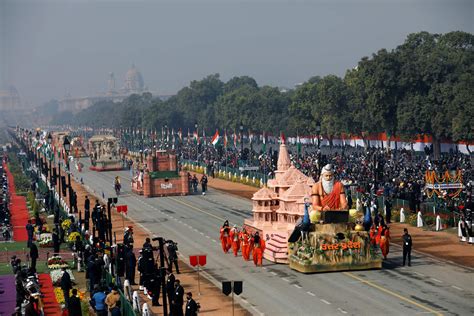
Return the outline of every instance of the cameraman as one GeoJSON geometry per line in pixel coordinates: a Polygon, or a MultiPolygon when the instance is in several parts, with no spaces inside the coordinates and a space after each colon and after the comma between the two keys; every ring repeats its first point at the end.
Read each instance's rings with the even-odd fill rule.
{"type": "Polygon", "coordinates": [[[177,274],[180,274],[179,269],[178,262],[177,249],[178,251],[177,243],[173,242],[172,240],[168,240],[165,245],[165,249],[168,265],[168,270],[172,273],[173,270],[172,265],[174,264],[176,271],[177,274]]]}

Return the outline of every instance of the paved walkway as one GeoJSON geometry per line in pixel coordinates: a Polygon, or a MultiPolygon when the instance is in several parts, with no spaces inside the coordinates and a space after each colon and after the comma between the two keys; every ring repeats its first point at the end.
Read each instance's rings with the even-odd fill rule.
{"type": "MultiPolygon", "coordinates": [[[[474,246],[464,242],[459,242],[459,238],[455,234],[444,232],[427,231],[407,224],[399,223],[393,223],[390,225],[392,240],[392,244],[402,245],[401,238],[404,228],[408,228],[409,232],[413,239],[414,250],[431,256],[467,267],[474,268],[474,246]]],[[[251,198],[253,194],[259,189],[250,186],[215,178],[208,177],[208,186],[235,195],[246,198],[251,198]]],[[[199,173],[196,177],[200,178],[199,173]]]]}
{"type": "MultiPolygon", "coordinates": [[[[201,275],[200,282],[201,295],[198,294],[198,284],[197,273],[187,263],[180,260],[179,263],[181,275],[175,274],[175,277],[180,280],[186,292],[193,292],[193,298],[201,304],[200,314],[211,315],[230,315],[232,310],[232,299],[222,294],[221,289],[215,286],[201,275]]],[[[122,242],[124,230],[122,227],[133,226],[134,234],[134,243],[135,247],[140,247],[145,241],[145,237],[154,237],[140,225],[134,222],[134,221],[115,212],[112,212],[112,219],[113,233],[116,237],[118,242],[122,242]]],[[[78,209],[83,211],[85,196],[88,195],[92,206],[97,198],[102,203],[106,204],[106,201],[101,198],[99,192],[88,192],[86,186],[83,186],[72,178],[72,186],[78,197],[78,209]]],[[[141,293],[141,303],[147,302],[154,315],[163,315],[163,307],[151,307],[151,301],[141,293]]],[[[250,315],[250,313],[239,305],[235,303],[235,315],[250,315]]],[[[138,285],[138,271],[136,274],[136,282],[138,285]]],[[[138,290],[138,286],[133,286],[134,290],[138,290]]],[[[162,296],[158,302],[162,303],[162,296]]],[[[136,254],[140,249],[135,249],[136,254]]]]}

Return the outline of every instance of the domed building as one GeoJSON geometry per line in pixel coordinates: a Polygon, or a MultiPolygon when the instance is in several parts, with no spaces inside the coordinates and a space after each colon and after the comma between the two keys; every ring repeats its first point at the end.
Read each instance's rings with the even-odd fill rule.
{"type": "Polygon", "coordinates": [[[125,85],[123,89],[124,92],[132,94],[133,93],[140,93],[144,91],[144,81],[142,76],[140,72],[136,69],[135,65],[132,65],[132,68],[129,69],[126,74],[125,81],[125,85]]]}
{"type": "Polygon", "coordinates": [[[21,103],[20,96],[17,90],[14,86],[9,86],[4,88],[0,88],[0,111],[8,111],[17,110],[21,107],[21,103]]]}
{"type": "Polygon", "coordinates": [[[132,67],[128,70],[126,74],[123,88],[117,90],[115,83],[115,76],[113,72],[109,73],[106,92],[95,96],[77,97],[72,97],[68,95],[59,101],[60,106],[58,111],[69,111],[76,113],[89,107],[98,102],[103,101],[120,102],[132,94],[140,94],[146,92],[148,92],[145,86],[142,74],[138,70],[133,64],[132,67]]]}

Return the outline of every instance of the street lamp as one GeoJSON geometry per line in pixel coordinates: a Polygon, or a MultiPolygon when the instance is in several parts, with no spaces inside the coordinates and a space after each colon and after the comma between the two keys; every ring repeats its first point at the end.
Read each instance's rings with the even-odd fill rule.
{"type": "Polygon", "coordinates": [[[66,165],[68,172],[68,184],[69,200],[70,210],[72,210],[73,206],[73,199],[72,194],[73,194],[71,182],[71,172],[69,164],[69,154],[71,149],[71,145],[67,135],[65,135],[63,144],[64,150],[66,154],[66,165]]]}

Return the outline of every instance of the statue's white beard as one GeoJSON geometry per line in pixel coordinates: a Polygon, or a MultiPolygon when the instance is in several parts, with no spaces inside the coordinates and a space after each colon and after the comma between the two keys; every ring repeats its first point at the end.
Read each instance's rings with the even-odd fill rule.
{"type": "Polygon", "coordinates": [[[334,185],[334,180],[328,180],[322,179],[322,185],[323,189],[326,194],[330,194],[332,192],[334,185]]]}

